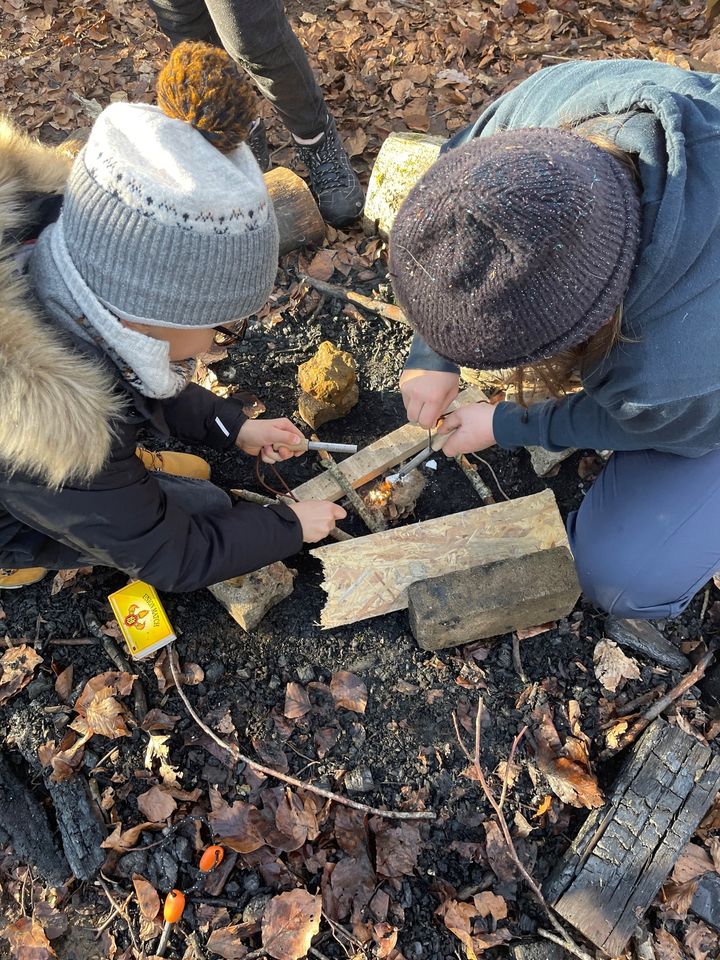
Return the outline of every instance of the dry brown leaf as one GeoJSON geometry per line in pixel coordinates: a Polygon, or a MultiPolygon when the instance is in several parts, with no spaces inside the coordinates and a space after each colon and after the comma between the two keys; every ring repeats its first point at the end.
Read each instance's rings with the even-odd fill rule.
{"type": "Polygon", "coordinates": [[[709,839],[708,845],[709,847],[709,852],[712,859],[715,871],[720,875],[720,837],[716,836],[709,839]]]}
{"type": "Polygon", "coordinates": [[[463,943],[468,960],[477,960],[478,955],[487,949],[501,945],[508,941],[511,937],[508,931],[503,929],[490,933],[472,934],[472,923],[478,912],[475,906],[471,904],[449,899],[435,913],[442,918],[447,928],[463,943]]]}
{"type": "Polygon", "coordinates": [[[606,742],[608,749],[614,751],[619,748],[621,741],[629,726],[628,720],[619,720],[609,729],[605,733],[606,742]]]}
{"type": "Polygon", "coordinates": [[[233,924],[213,930],[207,942],[207,948],[212,954],[216,954],[225,960],[243,960],[249,949],[242,943],[243,939],[249,937],[255,930],[256,924],[240,923],[242,924],[233,924]]]}
{"type": "Polygon", "coordinates": [[[385,819],[375,817],[370,820],[370,827],[375,834],[376,852],[376,868],[379,875],[386,877],[398,877],[413,874],[422,846],[422,841],[417,824],[405,823],[395,826],[385,819]]]}
{"type": "Polygon", "coordinates": [[[493,820],[488,820],[483,824],[486,837],[486,855],[491,868],[501,882],[510,883],[517,879],[516,868],[511,859],[506,842],[497,823],[493,820]]]}
{"type": "Polygon", "coordinates": [[[137,797],[137,805],[140,812],[150,821],[154,823],[159,823],[168,819],[177,808],[177,804],[169,792],[156,785],[137,797]]]}
{"type": "Polygon", "coordinates": [[[429,120],[427,102],[426,98],[419,98],[410,101],[402,112],[402,116],[406,124],[410,130],[420,132],[427,132],[429,129],[429,120]]]}
{"type": "Polygon", "coordinates": [[[296,889],[273,897],[267,906],[262,918],[262,946],[273,960],[299,960],[307,954],[314,936],[319,932],[322,906],[322,896],[314,895],[302,889],[296,889]]]}
{"type": "Polygon", "coordinates": [[[324,248],[317,251],[307,268],[307,275],[315,279],[322,281],[329,281],[335,272],[335,265],[333,253],[329,250],[324,248]]]}
{"type": "Polygon", "coordinates": [[[373,925],[372,930],[372,935],[375,945],[373,953],[380,960],[391,957],[395,949],[398,937],[398,932],[397,928],[386,922],[381,922],[373,925]]]}
{"type": "Polygon", "coordinates": [[[168,731],[172,730],[179,719],[179,715],[168,714],[157,708],[153,708],[146,713],[141,724],[141,730],[149,733],[161,731],[168,731]]]}
{"type": "Polygon", "coordinates": [[[214,834],[221,839],[224,845],[239,853],[245,854],[254,852],[265,845],[265,835],[270,832],[271,827],[256,807],[242,801],[235,801],[232,805],[227,804],[217,791],[212,791],[211,796],[212,809],[209,818],[214,834]]]}
{"type": "Polygon", "coordinates": [[[368,136],[364,129],[358,125],[350,136],[344,138],[344,145],[350,157],[362,155],[364,152],[368,142],[368,136]]]}
{"type": "Polygon", "coordinates": [[[363,680],[355,674],[347,671],[340,671],[333,674],[330,683],[330,689],[336,708],[344,708],[360,714],[364,714],[368,698],[367,688],[363,680]]]}
{"type": "Polygon", "coordinates": [[[604,689],[614,693],[628,680],[635,680],[640,678],[640,670],[637,661],[627,656],[615,641],[604,639],[596,644],[593,654],[593,660],[595,667],[595,674],[604,689]]]}
{"type": "Polygon", "coordinates": [[[147,919],[152,921],[156,919],[160,911],[160,898],[157,892],[151,883],[139,874],[133,874],[132,879],[133,885],[140,910],[143,916],[147,919]]]}
{"type": "Polygon", "coordinates": [[[146,830],[158,830],[162,829],[162,824],[148,821],[137,825],[125,831],[122,830],[122,824],[116,824],[113,831],[101,844],[101,848],[112,850],[119,853],[124,853],[136,846],[142,833],[146,830]]]}
{"type": "Polygon", "coordinates": [[[711,930],[705,923],[694,921],[690,921],[687,926],[684,938],[684,942],[687,949],[692,955],[693,960],[709,960],[718,943],[718,935],[711,930]]]}
{"type": "Polygon", "coordinates": [[[129,695],[136,677],[126,672],[108,671],[94,677],[86,683],[75,703],[74,708],[79,716],[70,726],[83,735],[99,734],[112,739],[131,735],[126,723],[129,716],[128,709],[114,697],[129,695]]]}
{"type": "Polygon", "coordinates": [[[51,590],[51,596],[54,596],[66,587],[73,583],[79,575],[89,575],[93,570],[92,565],[83,567],[60,570],[57,572],[53,580],[51,590]]]}
{"type": "MultiPolygon", "coordinates": [[[[168,658],[168,648],[164,648],[156,658],[153,665],[153,670],[157,678],[159,691],[161,695],[165,693],[175,685],[170,668],[168,658]]],[[[186,685],[196,685],[204,681],[204,672],[199,665],[192,663],[185,663],[179,667],[181,684],[186,685]]]]}
{"type": "Polygon", "coordinates": [[[310,711],[311,706],[308,694],[304,687],[300,684],[296,682],[289,682],[286,687],[284,710],[284,716],[288,719],[298,719],[306,715],[310,711]]]}
{"type": "Polygon", "coordinates": [[[497,775],[502,782],[507,782],[509,788],[513,788],[521,772],[521,766],[515,761],[509,764],[507,760],[503,760],[498,764],[497,775]]]}
{"type": "Polygon", "coordinates": [[[676,884],[683,884],[700,877],[706,873],[714,871],[715,866],[711,857],[704,847],[694,842],[689,842],[682,851],[672,871],[671,880],[676,884]]]}
{"type": "Polygon", "coordinates": [[[543,799],[533,815],[533,819],[541,817],[548,813],[552,806],[553,798],[552,794],[547,794],[543,799]]]}
{"type": "Polygon", "coordinates": [[[604,804],[604,798],[594,775],[589,769],[585,745],[575,738],[569,737],[562,746],[549,707],[546,706],[533,714],[540,722],[535,731],[538,767],[545,776],[552,791],[561,801],[576,807],[596,808],[604,804]]]}
{"type": "Polygon", "coordinates": [[[479,915],[484,918],[491,916],[497,921],[507,918],[508,915],[507,904],[504,898],[489,891],[484,891],[474,896],[473,901],[476,909],[479,915]]]}
{"type": "Polygon", "coordinates": [[[88,733],[79,738],[73,731],[68,731],[59,744],[55,744],[51,741],[44,743],[38,750],[38,757],[42,765],[52,767],[53,772],[50,779],[54,782],[61,782],[72,777],[82,764],[84,756],[84,747],[93,734],[88,733]]]}
{"type": "Polygon", "coordinates": [[[520,811],[516,811],[513,820],[516,835],[522,838],[529,836],[532,832],[534,828],[528,821],[520,811]]]}
{"type": "Polygon", "coordinates": [[[52,948],[40,922],[37,920],[25,917],[21,917],[3,930],[0,936],[8,941],[15,960],[48,960],[57,956],[52,948]]]}
{"type": "Polygon", "coordinates": [[[664,915],[669,919],[684,920],[689,910],[698,885],[698,880],[691,880],[685,883],[679,884],[671,882],[664,885],[659,894],[660,905],[664,915]]]}
{"type": "Polygon", "coordinates": [[[43,662],[43,658],[38,655],[32,647],[27,644],[21,644],[7,648],[0,659],[0,706],[6,703],[29,683],[37,666],[43,662]]]}
{"type": "Polygon", "coordinates": [[[60,700],[67,702],[72,688],[74,668],[72,664],[62,670],[58,675],[55,682],[55,692],[60,700]]]}
{"type": "Polygon", "coordinates": [[[521,641],[540,635],[553,629],[557,626],[557,621],[552,621],[540,625],[515,631],[518,638],[521,641]]]}
{"type": "Polygon", "coordinates": [[[683,952],[679,943],[675,937],[665,929],[658,929],[654,936],[654,947],[657,960],[683,960],[683,952]]]}
{"type": "Polygon", "coordinates": [[[288,789],[278,805],[275,817],[275,823],[278,831],[285,837],[290,838],[290,843],[272,844],[275,848],[290,852],[303,846],[307,840],[314,841],[317,837],[319,832],[314,805],[311,800],[302,801],[298,796],[288,789]]]}

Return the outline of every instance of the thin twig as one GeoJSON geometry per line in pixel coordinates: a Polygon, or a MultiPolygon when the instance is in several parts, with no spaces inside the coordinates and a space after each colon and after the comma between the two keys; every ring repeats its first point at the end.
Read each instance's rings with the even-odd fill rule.
{"type": "Polygon", "coordinates": [[[560,946],[565,950],[581,960],[592,960],[588,953],[585,952],[574,943],[560,937],[546,930],[539,928],[537,932],[538,935],[560,946]]]}
{"type": "Polygon", "coordinates": [[[91,637],[82,637],[78,638],[52,639],[48,641],[49,645],[58,646],[78,646],[93,645],[97,643],[97,638],[91,637]]]}
{"type": "Polygon", "coordinates": [[[473,487],[484,504],[489,505],[495,503],[492,493],[489,488],[480,477],[476,467],[470,463],[465,455],[460,454],[455,457],[455,460],[473,487]]]}
{"type": "Polygon", "coordinates": [[[300,275],[302,281],[319,292],[338,300],[351,303],[390,321],[403,323],[407,325],[407,321],[403,312],[398,306],[360,294],[326,282],[317,280],[305,275],[300,275]]]}
{"type": "Polygon", "coordinates": [[[182,687],[179,669],[175,661],[176,653],[171,646],[168,656],[168,660],[177,691],[190,715],[202,731],[208,735],[216,744],[228,752],[236,761],[244,763],[253,769],[263,774],[348,807],[359,810],[369,815],[373,815],[388,819],[406,820],[417,819],[436,819],[433,811],[405,811],[385,810],[353,801],[336,793],[303,781],[259,763],[244,755],[234,746],[221,739],[211,728],[202,721],[190,703],[182,687]]]}
{"type": "Polygon", "coordinates": [[[126,910],[127,907],[132,898],[132,893],[126,899],[121,908],[115,902],[108,917],[96,930],[95,940],[99,940],[104,931],[112,922],[116,916],[120,914],[121,909],[126,910]]]}
{"type": "Polygon", "coordinates": [[[471,453],[472,456],[486,467],[490,472],[501,495],[509,502],[511,498],[506,493],[499,481],[494,469],[493,468],[490,463],[475,453],[471,453]]]}
{"type": "Polygon", "coordinates": [[[112,906],[117,908],[117,913],[120,915],[127,925],[133,947],[137,951],[139,948],[133,927],[126,910],[125,905],[118,905],[109,889],[107,884],[101,876],[98,880],[108,900],[112,906]]]}
{"type": "MultiPolygon", "coordinates": [[[[134,674],[132,666],[110,636],[104,633],[98,623],[92,615],[86,615],[85,620],[86,625],[90,632],[96,636],[102,643],[107,656],[119,671],[134,674]]],[[[148,711],[148,702],[144,687],[140,679],[136,676],[133,686],[134,704],[134,711],[137,722],[141,723],[148,711]]]]}
{"type": "Polygon", "coordinates": [[[528,725],[525,725],[514,739],[511,748],[505,770],[501,795],[498,806],[502,810],[504,806],[507,794],[512,765],[519,744],[525,735],[528,729],[528,725]]]}
{"type": "Polygon", "coordinates": [[[479,697],[475,725],[475,756],[471,756],[462,739],[456,715],[453,712],[453,722],[457,739],[463,753],[474,768],[475,775],[483,791],[495,814],[496,822],[504,838],[509,855],[552,925],[563,938],[569,949],[573,947],[572,952],[583,960],[593,960],[581,950],[553,914],[540,888],[519,858],[504,813],[489,786],[480,762],[480,742],[483,704],[482,697],[479,697]]]}
{"type": "Polygon", "coordinates": [[[708,667],[714,658],[716,652],[714,648],[709,650],[693,669],[675,686],[669,690],[667,694],[654,703],[626,732],[619,740],[615,748],[606,748],[599,756],[599,760],[606,760],[636,741],[648,726],[670,705],[703,678],[708,667]]]}
{"type": "MultiPolygon", "coordinates": [[[[229,492],[235,496],[246,501],[262,505],[271,505],[280,502],[286,502],[284,498],[273,499],[257,492],[243,489],[233,489],[229,492]]],[[[332,539],[338,541],[353,540],[353,536],[337,527],[335,527],[329,532],[328,536],[332,539]]]]}
{"type": "Polygon", "coordinates": [[[704,597],[699,620],[701,625],[703,623],[709,605],[710,595],[710,588],[709,586],[705,588],[704,597]]]}
{"type": "Polygon", "coordinates": [[[522,661],[520,647],[520,640],[516,631],[512,635],[512,657],[515,670],[520,680],[524,683],[528,683],[528,678],[525,673],[522,661]]]}
{"type": "Polygon", "coordinates": [[[383,518],[373,513],[367,506],[360,495],[355,490],[348,479],[339,468],[338,464],[332,459],[321,460],[321,466],[326,469],[335,482],[340,486],[350,505],[370,530],[374,533],[381,532],[387,528],[383,518]]]}

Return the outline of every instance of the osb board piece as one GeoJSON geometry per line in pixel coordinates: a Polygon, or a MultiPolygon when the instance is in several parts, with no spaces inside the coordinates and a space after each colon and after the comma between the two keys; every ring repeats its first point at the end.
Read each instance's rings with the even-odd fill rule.
{"type": "Polygon", "coordinates": [[[322,585],[328,595],[320,624],[326,628],[347,624],[406,608],[408,604],[408,587],[415,582],[494,561],[568,544],[566,533],[552,491],[548,489],[538,494],[462,512],[315,549],[310,552],[323,562],[325,579],[322,585]]]}
{"type": "Polygon", "coordinates": [[[544,892],[559,914],[611,958],[622,954],[638,922],[654,898],[720,789],[720,758],[714,756],[709,748],[678,728],[658,719],[651,725],[633,749],[615,783],[608,802],[589,816],[544,892]]]}
{"type": "MultiPolygon", "coordinates": [[[[418,426],[406,424],[373,442],[339,464],[341,471],[349,480],[353,487],[357,488],[388,472],[391,468],[416,454],[427,445],[428,431],[418,426]]],[[[293,490],[295,497],[300,500],[314,499],[335,501],[342,498],[344,492],[327,473],[313,478],[293,490]]],[[[487,399],[481,390],[469,386],[450,406],[448,412],[463,406],[487,399]]]]}

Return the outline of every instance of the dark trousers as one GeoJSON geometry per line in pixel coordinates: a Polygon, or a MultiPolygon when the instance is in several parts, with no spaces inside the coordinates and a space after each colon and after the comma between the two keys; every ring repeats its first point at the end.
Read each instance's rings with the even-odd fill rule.
{"type": "Polygon", "coordinates": [[[156,15],[160,29],[176,44],[184,40],[201,40],[221,45],[250,75],[263,95],[273,103],[288,129],[301,139],[311,139],[324,129],[327,109],[305,53],[286,17],[282,0],[147,0],[156,15]]]}

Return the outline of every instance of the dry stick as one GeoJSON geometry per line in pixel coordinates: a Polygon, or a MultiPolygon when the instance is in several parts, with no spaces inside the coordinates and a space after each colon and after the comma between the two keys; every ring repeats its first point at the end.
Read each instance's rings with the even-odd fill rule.
{"type": "MultiPolygon", "coordinates": [[[[134,670],[127,659],[117,646],[112,638],[103,632],[94,617],[89,615],[85,617],[86,626],[102,643],[106,654],[119,671],[134,674],[134,670]]],[[[148,711],[148,702],[144,687],[137,675],[133,683],[134,711],[137,722],[141,723],[148,711]]]]}
{"type": "Polygon", "coordinates": [[[116,908],[118,913],[126,923],[134,949],[138,951],[139,949],[134,930],[124,905],[118,905],[108,887],[106,882],[101,877],[98,881],[111,905],[116,908]]]}
{"type": "Polygon", "coordinates": [[[566,944],[566,948],[582,960],[593,960],[590,956],[581,950],[553,914],[541,890],[518,856],[505,816],[498,802],[495,798],[488,784],[480,763],[480,739],[483,704],[482,697],[479,697],[475,726],[475,756],[471,756],[462,739],[456,716],[453,712],[453,722],[457,739],[462,751],[470,763],[474,766],[477,779],[495,814],[496,820],[505,840],[511,858],[553,926],[563,938],[566,944]]]}
{"type": "Polygon", "coordinates": [[[500,493],[506,501],[510,501],[511,499],[507,494],[500,483],[496,473],[491,464],[476,453],[472,453],[471,455],[486,467],[490,472],[500,493]]]}
{"type": "Polygon", "coordinates": [[[663,711],[688,690],[704,676],[707,668],[714,658],[716,650],[712,648],[682,680],[643,714],[641,718],[634,723],[618,742],[617,748],[613,749],[608,748],[599,755],[599,760],[606,760],[636,741],[653,720],[660,716],[663,711]]]}
{"type": "Polygon", "coordinates": [[[517,674],[523,683],[528,683],[528,678],[525,673],[521,657],[520,644],[520,640],[517,632],[514,632],[512,636],[512,654],[513,664],[517,674]]]}
{"type": "Polygon", "coordinates": [[[357,305],[372,313],[390,321],[408,324],[403,312],[399,307],[343,288],[335,285],[320,281],[305,275],[301,275],[301,280],[319,292],[339,300],[357,305]]]}
{"type": "Polygon", "coordinates": [[[579,960],[592,960],[586,952],[585,952],[574,943],[567,942],[567,940],[541,928],[537,930],[538,935],[560,946],[566,951],[579,958],[579,960]]]}
{"type": "Polygon", "coordinates": [[[200,729],[205,733],[219,746],[225,750],[237,761],[242,762],[266,776],[272,777],[295,787],[315,794],[345,806],[362,811],[367,814],[389,819],[405,820],[418,819],[435,820],[435,814],[431,811],[390,811],[377,808],[354,801],[328,790],[305,782],[257,762],[241,753],[237,748],[223,740],[207,725],[200,718],[190,703],[182,686],[179,670],[175,660],[175,652],[171,645],[168,658],[172,675],[178,692],[187,710],[200,729]]]}
{"type": "MultiPolygon", "coordinates": [[[[229,492],[235,496],[248,502],[264,505],[271,505],[280,502],[286,502],[284,498],[273,499],[264,495],[252,491],[241,489],[233,489],[229,492]]],[[[354,539],[353,536],[339,528],[335,527],[329,532],[328,536],[332,539],[338,541],[345,541],[354,539]]]]}
{"type": "Polygon", "coordinates": [[[379,515],[375,516],[371,510],[367,507],[362,498],[355,490],[348,479],[342,472],[333,458],[321,461],[321,466],[326,469],[331,476],[342,490],[350,505],[373,533],[381,532],[387,529],[385,522],[379,515]]]}
{"type": "Polygon", "coordinates": [[[518,735],[514,738],[506,765],[501,795],[498,805],[501,811],[503,809],[507,794],[512,765],[517,748],[519,744],[527,732],[529,725],[524,725],[518,735]]]}
{"type": "Polygon", "coordinates": [[[455,460],[473,487],[484,504],[489,505],[495,503],[492,493],[489,488],[480,477],[476,467],[470,463],[466,456],[460,454],[455,457],[455,460]]]}

